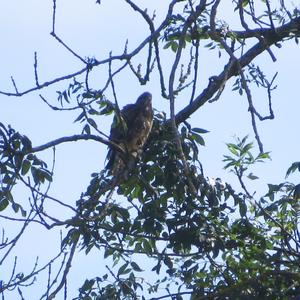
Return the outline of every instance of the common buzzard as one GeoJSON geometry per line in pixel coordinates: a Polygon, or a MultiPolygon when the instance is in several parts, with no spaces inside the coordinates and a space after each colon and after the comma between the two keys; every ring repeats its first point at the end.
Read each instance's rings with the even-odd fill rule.
{"type": "Polygon", "coordinates": [[[148,91],[139,96],[135,104],[126,105],[119,113],[116,113],[110,132],[110,140],[112,141],[122,148],[124,153],[122,153],[112,147],[109,147],[109,151],[107,156],[108,162],[106,167],[109,171],[109,174],[118,178],[123,177],[121,178],[127,177],[129,171],[132,170],[139,155],[142,153],[143,147],[146,142],[152,127],[153,119],[152,100],[152,96],[148,91]]]}

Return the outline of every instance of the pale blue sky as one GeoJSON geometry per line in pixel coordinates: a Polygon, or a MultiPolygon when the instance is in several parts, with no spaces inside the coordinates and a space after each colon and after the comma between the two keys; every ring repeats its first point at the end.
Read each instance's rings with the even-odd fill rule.
{"type": "MultiPolygon", "coordinates": [[[[68,52],[49,35],[52,29],[52,1],[48,0],[8,1],[0,0],[0,34],[1,44],[0,67],[0,91],[13,91],[10,75],[14,77],[19,91],[34,87],[34,52],[37,51],[40,83],[76,71],[83,67],[82,63],[68,52]]],[[[299,160],[299,117],[300,105],[298,93],[300,59],[299,47],[292,41],[284,44],[281,49],[272,47],[278,62],[273,63],[266,52],[256,60],[270,78],[278,71],[277,83],[278,87],[273,93],[273,107],[275,114],[275,121],[258,122],[259,131],[266,151],[271,151],[272,161],[257,167],[255,171],[262,181],[253,182],[252,187],[262,193],[266,191],[265,183],[275,183],[283,181],[286,170],[292,162],[299,160]]],[[[120,0],[109,1],[103,0],[101,5],[95,5],[93,0],[57,0],[57,34],[75,51],[83,57],[93,56],[100,60],[109,56],[110,49],[115,54],[121,54],[127,37],[129,40],[129,50],[134,48],[144,39],[147,26],[120,0]]],[[[225,91],[217,102],[205,105],[189,120],[193,126],[207,129],[211,132],[205,136],[207,147],[200,149],[200,158],[207,176],[220,177],[230,182],[232,178],[223,170],[222,156],[226,151],[225,142],[231,142],[234,135],[242,137],[248,134],[254,140],[246,99],[231,91],[232,82],[230,80],[225,91]]],[[[68,83],[63,83],[20,98],[0,96],[0,121],[29,136],[35,147],[55,138],[80,132],[80,125],[73,123],[78,113],[52,112],[38,97],[39,92],[52,103],[56,104],[56,91],[67,87],[68,83]]],[[[102,169],[107,147],[95,142],[77,142],[57,147],[56,162],[56,173],[50,194],[67,203],[74,204],[89,182],[91,173],[102,169]]],[[[59,239],[52,233],[35,226],[25,236],[22,242],[22,247],[16,249],[16,253],[22,250],[21,260],[28,272],[32,268],[36,256],[40,256],[41,264],[54,255],[59,247],[59,239]]],[[[140,86],[131,74],[127,73],[119,76],[116,81],[117,94],[121,105],[134,101],[141,92],[148,90],[153,94],[153,106],[159,110],[163,109],[168,111],[168,102],[161,97],[157,76],[146,86],[140,86]]],[[[80,259],[74,263],[74,269],[70,277],[71,287],[77,288],[86,277],[92,277],[104,263],[100,256],[98,267],[94,256],[85,257],[80,255],[80,259]]],[[[223,62],[219,60],[217,51],[200,50],[200,68],[199,87],[205,87],[209,76],[218,74],[223,68],[223,62]]],[[[138,1],[156,8],[157,20],[165,14],[167,1],[152,1],[138,1]]],[[[107,67],[97,70],[92,78],[93,87],[101,86],[107,77],[107,67]]],[[[252,94],[254,100],[263,110],[266,108],[267,98],[265,91],[253,89],[252,94]]],[[[168,69],[172,63],[173,55],[165,49],[162,53],[164,67],[168,69]]],[[[104,118],[97,122],[103,132],[109,133],[110,121],[104,118]]],[[[21,188],[17,188],[18,193],[16,199],[20,203],[28,201],[21,188]]],[[[177,110],[186,102],[187,94],[182,94],[177,101],[177,110]]],[[[51,150],[39,155],[51,164],[51,150]]],[[[4,264],[0,269],[0,274],[4,274],[11,268],[4,264]]],[[[300,180],[297,174],[290,178],[296,183],[300,180]]],[[[57,215],[63,218],[65,213],[57,210],[57,215]]],[[[9,233],[14,227],[7,227],[9,233]]],[[[53,209],[51,203],[47,209],[53,209]]],[[[69,288],[69,294],[75,295],[69,288]]],[[[24,291],[25,300],[28,294],[24,291]]],[[[46,281],[41,285],[46,287],[46,281]]],[[[106,96],[111,97],[110,91],[106,96]]]]}

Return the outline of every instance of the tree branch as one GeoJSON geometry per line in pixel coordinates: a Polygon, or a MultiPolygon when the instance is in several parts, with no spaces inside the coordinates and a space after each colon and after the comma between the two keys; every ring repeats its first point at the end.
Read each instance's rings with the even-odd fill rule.
{"type": "MultiPolygon", "coordinates": [[[[146,45],[156,37],[159,36],[160,32],[168,25],[170,17],[172,16],[174,6],[177,2],[177,0],[173,0],[170,4],[166,17],[159,27],[154,31],[146,38],[130,53],[124,53],[120,55],[111,56],[108,58],[101,60],[102,61],[95,60],[91,63],[87,64],[84,68],[73,73],[65,75],[60,77],[56,77],[55,79],[39,84],[39,86],[35,86],[32,88],[25,90],[21,92],[17,90],[15,82],[13,80],[13,84],[15,88],[15,92],[6,92],[0,90],[0,94],[10,96],[20,97],[24,95],[44,88],[62,81],[70,79],[80,75],[84,73],[89,69],[93,68],[97,66],[106,64],[114,60],[118,60],[120,61],[124,60],[128,61],[134,56],[138,54],[146,45]]],[[[54,22],[55,22],[55,15],[54,18],[54,22]]]]}
{"type": "MultiPolygon", "coordinates": [[[[286,38],[290,38],[290,32],[300,33],[300,16],[287,24],[277,28],[275,32],[270,29],[265,31],[264,36],[264,40],[259,42],[251,48],[243,55],[239,58],[237,62],[240,66],[242,68],[249,64],[250,62],[269,47],[279,42],[286,38]]],[[[199,96],[197,96],[195,100],[180,111],[176,115],[176,124],[180,124],[190,117],[193,113],[208,101],[219,89],[224,81],[224,80],[227,75],[227,80],[234,76],[238,75],[238,69],[236,64],[232,64],[228,70],[224,70],[217,76],[211,77],[208,85],[199,96]]]]}
{"type": "Polygon", "coordinates": [[[116,150],[122,152],[124,152],[122,148],[120,146],[113,142],[100,137],[100,136],[84,134],[77,134],[77,135],[62,137],[39,146],[34,147],[27,153],[33,153],[43,151],[50,148],[66,142],[73,142],[83,140],[90,141],[88,140],[93,140],[104,144],[110,147],[112,147],[116,150]]]}
{"type": "Polygon", "coordinates": [[[77,244],[79,240],[79,235],[75,241],[73,241],[73,244],[71,248],[70,254],[65,267],[61,281],[55,291],[54,291],[49,295],[48,300],[54,299],[57,294],[63,287],[66,282],[67,278],[67,276],[71,267],[71,265],[75,252],[77,244]]]}

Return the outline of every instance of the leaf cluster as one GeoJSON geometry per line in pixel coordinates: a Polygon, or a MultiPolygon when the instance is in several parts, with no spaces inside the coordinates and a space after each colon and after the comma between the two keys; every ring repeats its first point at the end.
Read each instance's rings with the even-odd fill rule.
{"type": "MultiPolygon", "coordinates": [[[[112,299],[134,299],[140,293],[145,294],[143,271],[139,257],[144,256],[149,257],[149,263],[152,264],[151,271],[156,273],[159,278],[156,283],[149,283],[148,293],[154,293],[160,288],[168,289],[175,284],[178,288],[176,295],[180,296],[183,290],[191,295],[191,299],[201,299],[213,294],[216,299],[257,297],[263,299],[282,299],[285,288],[296,282],[298,276],[293,273],[286,275],[284,271],[279,275],[274,272],[274,263],[281,270],[291,270],[281,250],[283,246],[275,229],[278,225],[270,214],[283,207],[276,205],[272,211],[267,207],[256,207],[253,214],[248,213],[247,194],[236,193],[231,186],[220,181],[207,180],[199,167],[198,154],[199,150],[193,133],[202,134],[207,130],[191,128],[187,123],[182,126],[180,136],[186,158],[191,170],[190,178],[197,190],[197,196],[191,192],[187,178],[183,171],[174,141],[174,136],[163,113],[156,113],[154,127],[140,162],[132,172],[128,181],[122,183],[118,188],[118,193],[123,199],[120,203],[116,201],[101,200],[101,187],[109,182],[103,174],[95,174],[81,204],[81,213],[77,220],[78,233],[82,239],[82,247],[87,253],[92,249],[105,249],[105,257],[113,260],[116,271],[110,270],[101,280],[97,278],[87,282],[92,285],[82,290],[80,295],[96,295],[101,299],[109,294],[112,299]],[[269,235],[271,223],[274,234],[269,235]],[[265,223],[260,223],[259,218],[265,218],[265,223]],[[168,277],[160,277],[165,271],[168,277]],[[282,257],[278,260],[279,252],[282,257]]],[[[251,166],[268,158],[268,154],[252,155],[251,150],[253,145],[244,138],[235,143],[228,143],[228,149],[234,157],[226,156],[227,168],[236,168],[242,174],[251,166]]],[[[291,217],[285,221],[292,225],[295,220],[291,217]]],[[[290,208],[286,207],[284,212],[288,212],[290,208]]]]}
{"type": "Polygon", "coordinates": [[[52,173],[48,169],[46,163],[35,155],[31,153],[32,147],[31,142],[27,136],[21,134],[10,127],[6,128],[3,124],[0,124],[1,128],[0,133],[0,174],[1,178],[0,201],[0,211],[2,211],[10,204],[15,212],[21,211],[22,215],[25,216],[26,212],[21,205],[14,201],[12,190],[19,180],[23,180],[24,184],[28,183],[29,186],[32,178],[33,182],[33,188],[52,181],[52,173]]]}

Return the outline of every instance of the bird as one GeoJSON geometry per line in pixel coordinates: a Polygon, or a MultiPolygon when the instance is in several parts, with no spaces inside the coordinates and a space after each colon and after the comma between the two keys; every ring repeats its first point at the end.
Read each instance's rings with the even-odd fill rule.
{"type": "Polygon", "coordinates": [[[129,104],[123,107],[120,111],[116,111],[114,119],[111,126],[109,140],[118,146],[123,151],[121,151],[110,145],[107,156],[108,163],[106,165],[106,169],[108,170],[108,174],[120,179],[125,179],[132,170],[143,151],[143,148],[147,140],[152,128],[153,120],[152,97],[151,93],[145,92],[139,96],[134,104],[129,104]]]}

